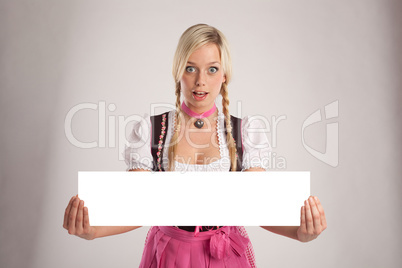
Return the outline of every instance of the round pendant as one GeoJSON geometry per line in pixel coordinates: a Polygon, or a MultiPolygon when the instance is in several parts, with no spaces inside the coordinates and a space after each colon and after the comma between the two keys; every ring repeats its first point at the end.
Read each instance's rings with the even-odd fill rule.
{"type": "Polygon", "coordinates": [[[194,123],[194,125],[195,127],[200,129],[201,128],[203,127],[204,123],[201,119],[197,119],[194,123]]]}

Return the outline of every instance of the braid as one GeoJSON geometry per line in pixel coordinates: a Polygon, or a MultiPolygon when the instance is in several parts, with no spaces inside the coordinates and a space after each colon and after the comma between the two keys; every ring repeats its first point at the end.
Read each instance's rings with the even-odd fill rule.
{"type": "Polygon", "coordinates": [[[237,167],[236,154],[236,148],[234,140],[232,133],[232,128],[230,119],[230,115],[228,107],[229,107],[229,102],[227,86],[226,81],[224,84],[223,82],[221,89],[222,101],[223,113],[225,117],[226,126],[227,130],[227,139],[226,139],[228,146],[229,150],[229,154],[231,162],[231,171],[236,171],[237,167]]]}
{"type": "Polygon", "coordinates": [[[169,171],[174,171],[174,166],[175,168],[174,161],[175,157],[177,148],[177,145],[179,137],[181,126],[181,122],[180,117],[182,112],[181,107],[180,99],[181,91],[180,83],[178,81],[176,84],[175,96],[176,94],[176,107],[175,126],[174,133],[171,139],[168,153],[169,171]]]}

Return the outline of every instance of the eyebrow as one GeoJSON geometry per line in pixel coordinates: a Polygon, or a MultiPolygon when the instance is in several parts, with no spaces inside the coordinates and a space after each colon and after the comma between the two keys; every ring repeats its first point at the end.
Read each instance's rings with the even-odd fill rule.
{"type": "MultiPolygon", "coordinates": [[[[215,63],[219,64],[221,63],[217,61],[213,61],[215,62],[211,62],[206,65],[217,64],[215,63]]],[[[186,62],[189,64],[196,65],[196,63],[190,61],[186,62]]]]}

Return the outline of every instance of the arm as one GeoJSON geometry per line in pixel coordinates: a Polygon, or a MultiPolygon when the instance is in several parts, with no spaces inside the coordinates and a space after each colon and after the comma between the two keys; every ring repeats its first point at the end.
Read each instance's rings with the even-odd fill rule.
{"type": "Polygon", "coordinates": [[[297,231],[299,227],[300,226],[259,226],[262,228],[273,233],[285,236],[293,239],[298,240],[297,235],[297,231]]]}
{"type": "Polygon", "coordinates": [[[123,233],[128,232],[139,228],[142,226],[95,226],[95,237],[93,238],[97,238],[109,236],[123,233]]]}

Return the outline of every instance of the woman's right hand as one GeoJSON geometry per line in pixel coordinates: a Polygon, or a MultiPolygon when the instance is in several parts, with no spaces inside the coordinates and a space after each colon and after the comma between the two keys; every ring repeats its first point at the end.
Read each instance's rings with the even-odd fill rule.
{"type": "Polygon", "coordinates": [[[63,226],[68,232],[71,235],[75,235],[84,239],[90,240],[94,239],[96,235],[95,231],[95,227],[89,225],[88,207],[84,207],[84,201],[79,199],[78,195],[72,197],[65,211],[63,226]]]}

